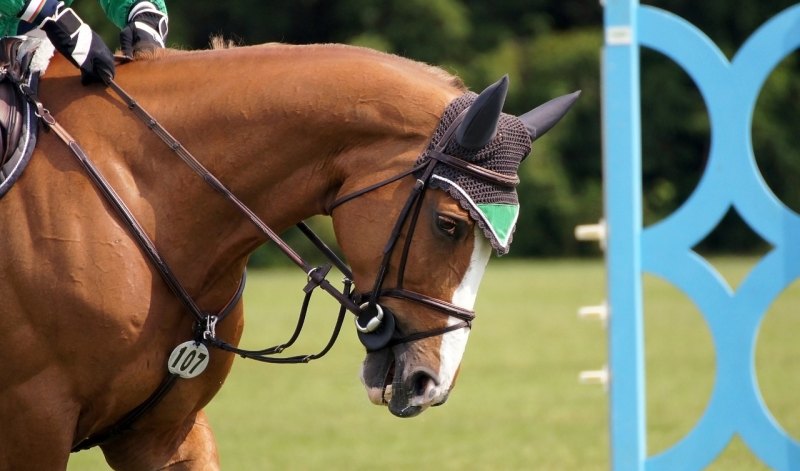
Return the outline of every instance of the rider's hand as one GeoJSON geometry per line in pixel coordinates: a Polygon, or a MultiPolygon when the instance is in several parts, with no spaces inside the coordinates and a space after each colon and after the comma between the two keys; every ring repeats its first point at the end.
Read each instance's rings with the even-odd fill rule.
{"type": "Polygon", "coordinates": [[[103,41],[87,24],[83,22],[71,8],[62,8],[52,16],[45,19],[41,26],[56,49],[81,70],[82,76],[82,83],[101,82],[108,83],[114,76],[115,72],[113,55],[103,41]]]}
{"type": "Polygon", "coordinates": [[[132,7],[128,17],[128,25],[120,31],[120,43],[123,54],[132,59],[136,53],[165,47],[165,42],[168,31],[168,17],[156,8],[152,2],[142,1],[132,7]]]}

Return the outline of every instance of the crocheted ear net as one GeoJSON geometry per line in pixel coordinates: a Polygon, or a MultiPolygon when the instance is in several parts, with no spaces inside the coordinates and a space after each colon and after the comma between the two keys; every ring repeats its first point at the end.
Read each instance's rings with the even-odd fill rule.
{"type": "MultiPolygon", "coordinates": [[[[499,255],[505,255],[509,250],[519,211],[519,203],[516,189],[498,186],[481,179],[471,176],[445,164],[439,163],[435,168],[429,186],[444,190],[466,210],[481,229],[499,255]]],[[[496,135],[486,146],[478,149],[467,149],[461,146],[452,138],[442,152],[451,155],[493,171],[509,176],[516,176],[520,162],[531,152],[531,138],[524,125],[517,117],[503,113],[500,117],[496,135]]],[[[477,94],[469,92],[454,100],[448,105],[428,146],[417,161],[417,166],[426,162],[430,159],[429,153],[436,148],[448,128],[458,115],[475,101],[477,94]]]]}

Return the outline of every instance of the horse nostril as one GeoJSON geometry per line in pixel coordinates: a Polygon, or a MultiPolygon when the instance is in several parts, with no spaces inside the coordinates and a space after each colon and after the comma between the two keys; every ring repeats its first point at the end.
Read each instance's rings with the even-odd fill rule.
{"type": "Polygon", "coordinates": [[[436,374],[426,369],[422,369],[413,373],[411,377],[411,390],[414,398],[415,398],[422,403],[428,403],[434,399],[437,393],[437,388],[439,381],[436,374]]]}

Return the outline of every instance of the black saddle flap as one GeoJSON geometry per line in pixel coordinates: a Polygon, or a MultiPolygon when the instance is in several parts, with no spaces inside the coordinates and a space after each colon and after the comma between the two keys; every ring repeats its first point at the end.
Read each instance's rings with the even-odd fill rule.
{"type": "Polygon", "coordinates": [[[36,46],[32,46],[27,41],[39,41],[17,37],[0,37],[0,198],[4,195],[20,176],[27,165],[35,145],[38,126],[35,111],[28,101],[21,94],[19,87],[23,83],[37,90],[39,73],[29,70],[36,46]]]}

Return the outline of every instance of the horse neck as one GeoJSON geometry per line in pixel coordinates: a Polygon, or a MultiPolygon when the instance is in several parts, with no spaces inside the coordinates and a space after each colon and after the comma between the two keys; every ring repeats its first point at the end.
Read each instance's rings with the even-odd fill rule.
{"type": "MultiPolygon", "coordinates": [[[[234,50],[187,54],[119,67],[118,81],[204,164],[208,169],[275,231],[280,231],[308,217],[325,212],[325,208],[339,194],[363,187],[387,175],[408,169],[429,138],[447,102],[459,93],[454,87],[414,70],[402,71],[410,65],[385,56],[346,49],[340,51],[309,48],[245,48],[234,50]],[[247,63],[247,75],[238,67],[247,63]]],[[[208,258],[209,270],[190,283],[201,286],[212,284],[222,273],[234,271],[243,265],[247,255],[265,239],[221,197],[188,172],[154,136],[142,136],[142,151],[123,154],[134,170],[154,179],[150,189],[159,233],[157,244],[181,248],[172,257],[181,272],[196,271],[198,253],[208,258]]],[[[137,126],[141,133],[147,132],[142,124],[132,124],[129,117],[127,126],[137,126]]]]}

